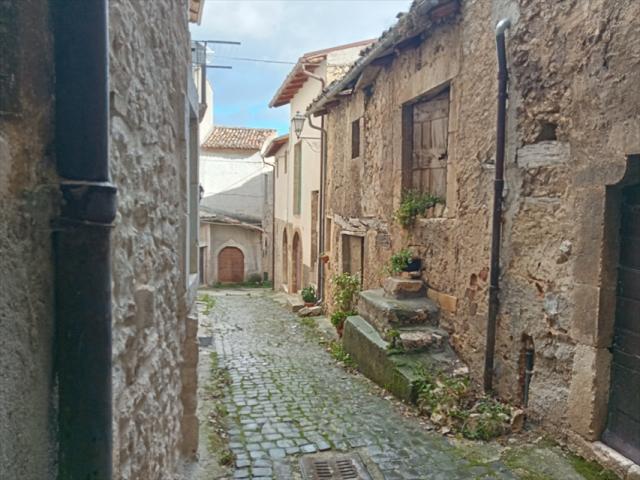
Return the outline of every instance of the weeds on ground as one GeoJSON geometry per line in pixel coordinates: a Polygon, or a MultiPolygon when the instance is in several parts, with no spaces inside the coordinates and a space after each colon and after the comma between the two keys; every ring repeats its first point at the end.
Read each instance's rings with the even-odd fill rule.
{"type": "Polygon", "coordinates": [[[334,340],[328,344],[328,350],[334,359],[341,363],[345,366],[351,368],[355,368],[356,364],[352,358],[344,349],[342,342],[334,340]]]}
{"type": "Polygon", "coordinates": [[[202,302],[205,306],[203,312],[204,315],[208,315],[211,311],[215,305],[215,300],[212,296],[208,294],[206,294],[198,296],[198,301],[202,302]]]}
{"type": "Polygon", "coordinates": [[[572,454],[570,457],[571,463],[574,469],[587,480],[619,480],[620,477],[610,470],[606,469],[600,465],[598,463],[586,460],[583,458],[572,454]]]}
{"type": "Polygon", "coordinates": [[[468,376],[458,376],[432,371],[423,367],[416,370],[418,380],[413,382],[418,394],[417,404],[420,411],[429,417],[430,421],[444,431],[459,433],[467,439],[487,441],[507,433],[510,429],[511,409],[508,405],[502,403],[490,397],[478,396],[471,386],[468,376]]]}
{"type": "Polygon", "coordinates": [[[206,396],[206,400],[212,402],[212,407],[208,412],[207,416],[208,442],[209,451],[215,456],[219,464],[223,466],[231,466],[235,461],[235,457],[228,447],[228,441],[226,420],[229,414],[227,408],[223,402],[227,387],[231,383],[231,379],[228,370],[220,367],[216,352],[211,352],[210,357],[211,362],[210,367],[210,377],[209,381],[205,387],[206,396]]]}
{"type": "Polygon", "coordinates": [[[245,282],[235,283],[224,283],[218,282],[212,286],[215,289],[225,289],[248,288],[266,288],[264,289],[272,288],[272,281],[262,281],[250,280],[245,282]]]}

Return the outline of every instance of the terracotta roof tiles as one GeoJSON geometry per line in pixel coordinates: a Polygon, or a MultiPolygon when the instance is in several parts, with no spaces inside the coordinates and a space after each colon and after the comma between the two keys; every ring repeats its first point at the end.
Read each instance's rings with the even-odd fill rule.
{"type": "Polygon", "coordinates": [[[234,150],[260,150],[267,139],[276,135],[276,130],[241,127],[214,127],[211,133],[201,145],[203,149],[213,150],[217,149],[234,150]]]}

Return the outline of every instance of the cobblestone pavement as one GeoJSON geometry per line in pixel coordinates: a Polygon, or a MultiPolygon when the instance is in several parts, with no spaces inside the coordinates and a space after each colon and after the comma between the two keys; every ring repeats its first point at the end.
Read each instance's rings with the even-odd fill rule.
{"type": "Polygon", "coordinates": [[[232,478],[270,478],[283,479],[298,478],[297,466],[300,455],[320,451],[358,451],[374,470],[379,469],[386,479],[420,479],[519,478],[499,461],[475,462],[464,458],[459,448],[440,435],[427,431],[413,419],[404,417],[396,405],[377,394],[374,386],[367,379],[349,373],[339,366],[298,320],[294,315],[286,311],[267,294],[247,295],[237,293],[229,296],[216,296],[216,305],[212,316],[214,345],[221,367],[228,369],[232,383],[224,400],[229,414],[229,445],[236,457],[236,467],[232,478]]]}

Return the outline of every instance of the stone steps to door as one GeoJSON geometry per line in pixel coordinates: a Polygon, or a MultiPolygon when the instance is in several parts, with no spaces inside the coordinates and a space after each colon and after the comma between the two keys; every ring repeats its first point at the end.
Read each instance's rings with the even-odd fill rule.
{"type": "Polygon", "coordinates": [[[383,288],[374,290],[368,290],[360,292],[358,303],[358,313],[365,319],[380,333],[386,337],[389,330],[395,330],[414,325],[425,325],[438,326],[438,308],[434,302],[424,296],[400,299],[389,297],[383,288]]]}

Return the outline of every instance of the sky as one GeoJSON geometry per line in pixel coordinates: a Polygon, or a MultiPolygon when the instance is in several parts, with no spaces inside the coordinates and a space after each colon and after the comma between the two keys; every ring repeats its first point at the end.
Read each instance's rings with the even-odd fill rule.
{"type": "Polygon", "coordinates": [[[224,40],[241,42],[241,46],[219,45],[209,61],[214,64],[233,66],[231,70],[209,69],[208,78],[214,88],[214,124],[219,125],[277,129],[281,134],[287,132],[289,127],[288,106],[270,109],[268,104],[293,65],[236,60],[226,57],[235,57],[289,62],[294,63],[303,53],[361,40],[377,38],[383,31],[395,23],[397,14],[408,10],[411,0],[206,0],[201,26],[192,25],[191,30],[193,40],[224,40]]]}

